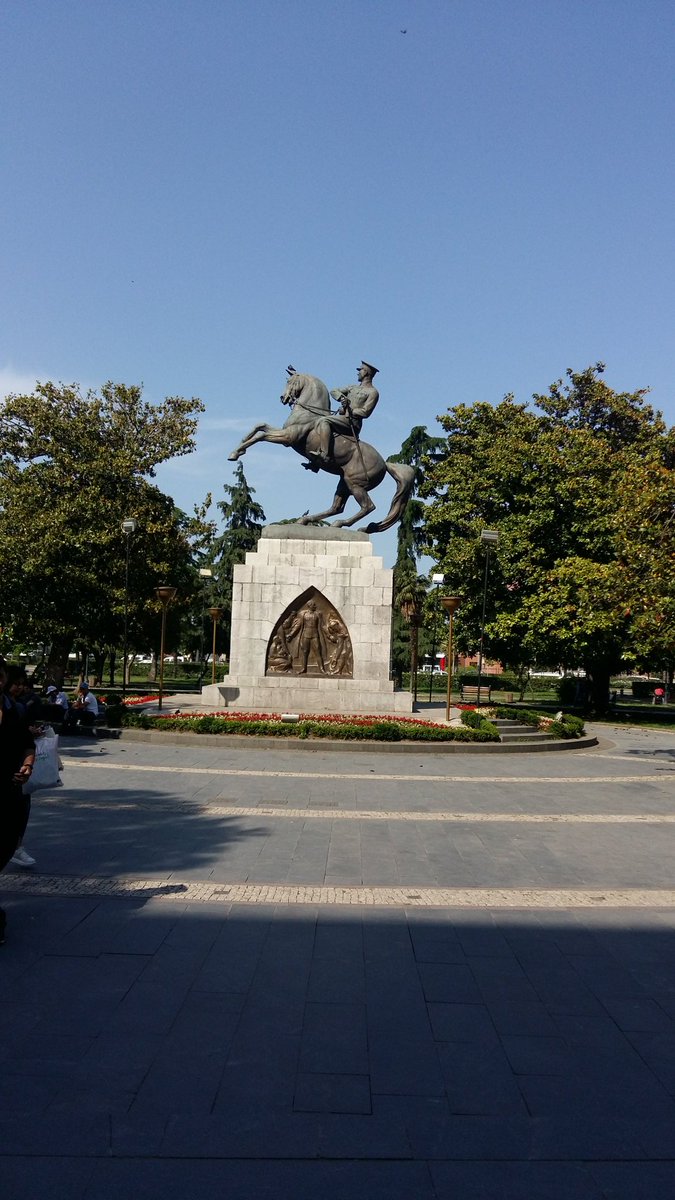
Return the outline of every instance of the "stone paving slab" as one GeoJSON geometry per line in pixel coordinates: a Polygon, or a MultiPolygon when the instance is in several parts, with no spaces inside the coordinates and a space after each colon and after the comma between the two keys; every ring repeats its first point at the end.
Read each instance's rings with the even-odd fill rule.
{"type": "Polygon", "coordinates": [[[189,903],[257,906],[267,905],[302,906],[306,905],[423,908],[515,909],[626,908],[669,909],[675,907],[675,889],[657,889],[511,888],[439,888],[363,887],[303,885],[256,884],[172,882],[165,885],[153,880],[130,878],[100,878],[93,876],[50,876],[30,873],[8,875],[4,883],[5,894],[41,896],[65,896],[88,897],[102,896],[147,899],[170,902],[179,898],[189,903]]]}
{"type": "Polygon", "coordinates": [[[9,871],[1,877],[10,935],[1,951],[0,1004],[7,1035],[0,1047],[0,1195],[17,1200],[43,1192],[70,1200],[209,1196],[386,1200],[552,1200],[653,1200],[674,1192],[675,1064],[675,890],[672,885],[672,758],[667,737],[623,732],[610,751],[554,759],[545,771],[522,758],[492,774],[476,758],[456,779],[441,758],[407,759],[405,772],[384,756],[333,756],[265,755],[268,770],[237,752],[147,746],[69,747],[62,790],[36,795],[27,844],[39,860],[36,872],[9,871]],[[257,883],[236,876],[241,869],[268,877],[257,883]]]}

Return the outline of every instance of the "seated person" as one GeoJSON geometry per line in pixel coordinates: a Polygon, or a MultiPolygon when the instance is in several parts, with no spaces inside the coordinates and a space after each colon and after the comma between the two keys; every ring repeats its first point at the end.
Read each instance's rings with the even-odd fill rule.
{"type": "Polygon", "coordinates": [[[75,701],[70,707],[64,724],[69,728],[73,728],[77,726],[86,727],[93,726],[98,715],[98,702],[90,690],[87,682],[83,682],[79,685],[75,701]]]}
{"type": "Polygon", "coordinates": [[[46,689],[46,695],[42,707],[43,718],[51,723],[61,723],[66,719],[69,709],[69,703],[67,695],[62,689],[58,689],[55,685],[51,684],[46,689]]]}

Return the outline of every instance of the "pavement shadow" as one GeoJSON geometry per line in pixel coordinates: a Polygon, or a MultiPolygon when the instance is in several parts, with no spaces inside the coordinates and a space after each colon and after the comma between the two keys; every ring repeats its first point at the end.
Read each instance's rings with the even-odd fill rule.
{"type": "Polygon", "coordinates": [[[34,847],[40,873],[52,874],[131,875],[160,882],[178,871],[181,878],[207,877],[227,847],[244,840],[255,840],[268,836],[267,828],[211,811],[209,806],[162,789],[161,795],[151,789],[135,788],[131,792],[128,785],[120,788],[100,787],[91,792],[67,788],[39,791],[34,794],[26,841],[34,847]]]}
{"type": "Polygon", "coordinates": [[[675,763],[675,748],[643,748],[638,747],[626,749],[624,753],[628,756],[644,759],[659,759],[665,762],[671,763],[675,763]]]}
{"type": "Polygon", "coordinates": [[[8,971],[0,996],[13,1016],[13,1035],[2,1050],[0,1173],[7,1182],[21,1161],[23,1187],[50,1184],[51,1194],[93,1200],[124,1193],[151,1199],[169,1195],[287,1200],[444,1200],[452,1198],[594,1200],[673,1195],[672,1129],[675,1118],[675,967],[670,913],[370,909],[149,902],[142,907],[121,898],[71,899],[20,896],[11,899],[11,938],[2,954],[8,971]]]}

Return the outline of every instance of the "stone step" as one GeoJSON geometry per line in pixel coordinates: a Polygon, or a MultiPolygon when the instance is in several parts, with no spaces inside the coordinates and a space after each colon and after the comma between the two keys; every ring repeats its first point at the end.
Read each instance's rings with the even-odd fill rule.
{"type": "Polygon", "coordinates": [[[516,742],[520,743],[556,740],[555,735],[550,733],[531,728],[517,732],[500,732],[500,741],[504,743],[509,742],[516,742]]]}
{"type": "Polygon", "coordinates": [[[501,731],[508,732],[522,732],[526,731],[537,732],[537,727],[524,722],[512,721],[504,721],[496,719],[491,722],[501,731]]]}

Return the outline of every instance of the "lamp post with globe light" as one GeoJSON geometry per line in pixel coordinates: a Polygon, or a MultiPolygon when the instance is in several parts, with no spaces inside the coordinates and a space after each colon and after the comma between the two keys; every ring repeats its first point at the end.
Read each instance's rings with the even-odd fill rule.
{"type": "Polygon", "coordinates": [[[481,680],[483,663],[484,637],[486,615],[490,546],[497,546],[499,542],[499,533],[495,530],[483,529],[479,538],[486,551],[481,630],[478,672],[478,682],[477,703],[480,704],[481,694],[481,680]]]}
{"type": "Polygon", "coordinates": [[[217,624],[223,614],[223,609],[215,606],[208,610],[213,622],[212,655],[212,685],[216,684],[216,646],[217,624]]]}
{"type": "Polygon", "coordinates": [[[435,590],[433,616],[432,655],[429,690],[429,703],[432,703],[432,697],[434,670],[436,658],[436,645],[438,618],[438,594],[440,585],[444,582],[444,574],[440,573],[435,573],[431,575],[432,583],[437,585],[435,590]]]}
{"type": "Polygon", "coordinates": [[[448,625],[447,668],[448,675],[447,684],[446,715],[446,721],[450,720],[451,697],[453,673],[453,617],[455,612],[461,603],[461,598],[456,596],[445,596],[441,598],[441,603],[448,614],[449,621],[448,625]]]}
{"type": "Polygon", "coordinates": [[[206,611],[206,595],[209,581],[213,575],[211,568],[199,568],[199,575],[203,582],[203,589],[201,599],[201,604],[200,625],[201,629],[200,638],[200,679],[202,678],[204,670],[204,642],[205,632],[204,628],[206,611]]]}
{"type": "Polygon", "coordinates": [[[177,593],[177,588],[170,586],[160,586],[155,589],[155,594],[162,607],[161,641],[160,650],[160,675],[158,709],[162,710],[163,698],[164,664],[165,639],[167,610],[170,603],[175,597],[177,593]]]}
{"type": "Polygon", "coordinates": [[[130,548],[131,538],[137,527],[137,522],[135,518],[127,518],[122,521],[121,528],[126,540],[125,569],[124,625],[123,640],[123,666],[122,697],[123,701],[126,695],[127,677],[128,637],[129,578],[130,548]]]}

